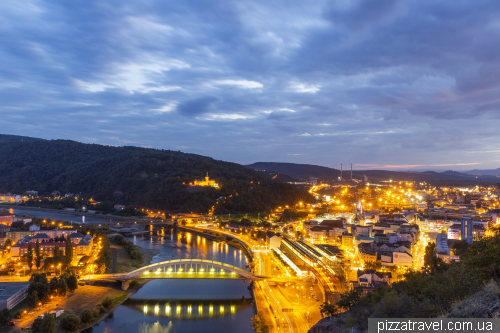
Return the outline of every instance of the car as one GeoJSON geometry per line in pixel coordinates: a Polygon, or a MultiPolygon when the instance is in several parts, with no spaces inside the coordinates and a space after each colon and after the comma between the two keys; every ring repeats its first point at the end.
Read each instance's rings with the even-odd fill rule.
{"type": "Polygon", "coordinates": [[[11,321],[7,323],[7,326],[15,326],[15,322],[13,321],[11,321]]]}

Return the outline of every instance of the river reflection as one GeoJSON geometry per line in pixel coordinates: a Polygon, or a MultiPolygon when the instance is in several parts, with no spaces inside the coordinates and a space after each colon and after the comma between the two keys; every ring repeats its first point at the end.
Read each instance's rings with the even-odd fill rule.
{"type": "MultiPolygon", "coordinates": [[[[250,301],[251,297],[248,288],[248,281],[224,279],[191,279],[177,280],[157,279],[147,283],[134,295],[115,310],[113,317],[107,319],[94,327],[93,333],[127,333],[132,332],[155,333],[194,333],[198,332],[209,333],[253,333],[250,320],[253,313],[250,301]]],[[[219,261],[246,269],[246,258],[242,252],[224,243],[219,243],[188,233],[174,231],[170,234],[164,231],[165,237],[138,236],[127,238],[140,247],[158,250],[158,254],[153,259],[151,263],[174,259],[202,259],[219,261]]]]}
{"type": "Polygon", "coordinates": [[[150,301],[130,300],[123,305],[130,308],[145,315],[151,315],[156,317],[169,318],[177,318],[186,320],[193,319],[210,318],[224,316],[234,316],[237,312],[246,310],[251,308],[250,300],[240,301],[236,300],[218,301],[195,300],[189,301],[150,301]]]}

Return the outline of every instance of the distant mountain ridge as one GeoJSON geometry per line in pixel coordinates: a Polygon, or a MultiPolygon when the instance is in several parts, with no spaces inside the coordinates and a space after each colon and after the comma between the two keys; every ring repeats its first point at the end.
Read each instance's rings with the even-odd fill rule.
{"type": "Polygon", "coordinates": [[[496,175],[494,176],[500,175],[500,168],[496,168],[498,169],[492,169],[480,170],[476,169],[468,171],[464,171],[463,173],[474,175],[496,175]]]}
{"type": "MultiPolygon", "coordinates": [[[[376,181],[393,179],[395,181],[407,180],[416,181],[474,181],[478,180],[492,182],[500,182],[498,177],[489,175],[481,176],[477,176],[470,174],[450,170],[442,172],[429,171],[421,172],[407,172],[383,170],[353,170],[353,178],[370,181],[376,181]]],[[[308,179],[312,177],[322,180],[337,180],[341,173],[340,170],[316,165],[287,163],[271,162],[258,162],[245,166],[257,170],[263,170],[276,172],[287,175],[293,178],[300,179],[308,179]]],[[[343,178],[347,180],[351,178],[351,173],[350,168],[343,171],[343,178]]]]}

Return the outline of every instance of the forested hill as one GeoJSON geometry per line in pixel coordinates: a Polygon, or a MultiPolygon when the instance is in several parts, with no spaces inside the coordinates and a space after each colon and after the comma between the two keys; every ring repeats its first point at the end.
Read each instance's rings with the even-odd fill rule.
{"type": "Polygon", "coordinates": [[[29,190],[38,190],[40,195],[48,195],[54,191],[80,193],[84,196],[93,196],[96,200],[154,208],[205,213],[215,204],[215,213],[262,212],[269,211],[277,206],[312,200],[308,193],[291,185],[276,182],[252,170],[238,164],[216,160],[208,157],[176,151],[150,149],[134,147],[115,147],[92,144],[85,144],[67,140],[35,141],[12,141],[0,143],[0,192],[23,193],[29,190]],[[204,177],[207,173],[221,185],[221,189],[208,188],[200,192],[189,193],[183,183],[187,184],[195,179],[204,177]],[[219,197],[224,197],[216,204],[219,197]]]}
{"type": "Polygon", "coordinates": [[[34,138],[33,137],[21,136],[12,135],[0,134],[0,142],[22,142],[41,141],[45,141],[44,139],[34,138]]]}

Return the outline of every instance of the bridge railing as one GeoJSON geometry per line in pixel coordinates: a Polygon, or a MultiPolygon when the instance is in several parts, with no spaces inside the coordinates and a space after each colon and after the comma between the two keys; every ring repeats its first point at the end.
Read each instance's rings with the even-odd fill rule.
{"type": "Polygon", "coordinates": [[[150,269],[156,268],[159,266],[163,266],[167,264],[175,264],[177,263],[182,264],[182,263],[186,264],[191,263],[189,262],[200,264],[198,263],[213,264],[227,267],[235,271],[242,272],[246,274],[251,274],[247,270],[228,264],[216,261],[211,260],[197,259],[178,259],[176,260],[172,260],[160,262],[148,265],[127,273],[126,275],[132,275],[137,272],[139,272],[150,269]]]}

